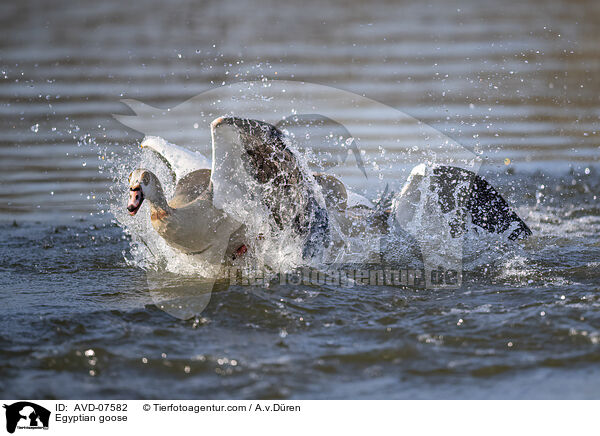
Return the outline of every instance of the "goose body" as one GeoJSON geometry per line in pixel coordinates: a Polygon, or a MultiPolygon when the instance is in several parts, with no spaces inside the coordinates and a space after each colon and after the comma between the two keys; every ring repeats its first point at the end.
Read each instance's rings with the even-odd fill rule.
{"type": "MultiPolygon", "coordinates": [[[[374,206],[369,200],[351,191],[332,175],[314,174],[305,167],[285,140],[283,133],[274,126],[261,121],[231,117],[220,117],[211,123],[212,145],[212,163],[203,156],[154,137],[145,138],[141,146],[156,152],[166,161],[176,180],[175,194],[167,201],[157,175],[145,169],[136,169],[131,173],[129,182],[130,194],[128,210],[134,216],[145,199],[149,201],[152,227],[169,245],[185,254],[198,255],[215,264],[221,264],[244,254],[257,235],[249,233],[247,225],[260,210],[268,216],[269,226],[275,233],[287,231],[302,242],[302,258],[307,259],[321,258],[324,248],[344,245],[344,240],[332,240],[331,226],[334,221],[344,237],[361,235],[368,231],[383,235],[391,229],[409,228],[417,218],[429,224],[450,211],[454,214],[447,233],[449,238],[460,238],[468,216],[474,224],[491,233],[510,232],[510,239],[526,237],[532,232],[492,186],[473,172],[451,167],[427,167],[420,165],[415,168],[400,193],[374,206]],[[435,192],[435,207],[428,212],[436,217],[416,213],[426,190],[435,192]],[[425,190],[423,182],[426,178],[428,182],[425,190]]],[[[428,226],[435,232],[441,229],[434,226],[428,226]]],[[[439,228],[447,225],[440,220],[439,228]]]]}
{"type": "Polygon", "coordinates": [[[135,195],[139,195],[137,189],[138,185],[143,191],[143,198],[149,202],[151,223],[156,232],[172,247],[186,254],[193,255],[201,255],[207,260],[218,263],[222,261],[226,253],[233,257],[236,250],[243,246],[243,242],[236,231],[240,230],[243,226],[213,206],[210,182],[210,170],[204,169],[191,172],[182,178],[177,184],[173,198],[169,201],[166,200],[159,179],[151,172],[144,169],[137,169],[131,174],[132,197],[129,203],[130,213],[135,214],[141,205],[141,202],[135,203],[135,195]]]}

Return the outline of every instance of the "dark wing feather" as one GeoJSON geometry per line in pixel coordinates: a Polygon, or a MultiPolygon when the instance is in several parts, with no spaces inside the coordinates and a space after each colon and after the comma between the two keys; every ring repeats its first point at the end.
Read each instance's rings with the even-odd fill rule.
{"type": "Polygon", "coordinates": [[[221,121],[235,125],[238,129],[245,153],[242,158],[246,171],[258,182],[266,187],[265,203],[269,209],[277,226],[281,229],[291,226],[298,234],[306,237],[303,255],[305,258],[315,256],[329,241],[329,232],[328,217],[326,209],[320,205],[316,199],[315,187],[308,179],[309,175],[302,170],[294,153],[288,146],[281,131],[272,125],[261,121],[231,117],[221,121]]]}
{"type": "Polygon", "coordinates": [[[455,167],[445,166],[439,166],[434,169],[432,179],[431,189],[437,192],[440,206],[444,213],[450,212],[459,206],[458,217],[463,218],[452,224],[452,230],[455,235],[464,232],[464,219],[466,213],[470,213],[472,223],[491,233],[504,233],[512,226],[516,227],[507,238],[511,240],[528,238],[532,233],[526,224],[516,213],[496,189],[484,179],[478,175],[470,171],[455,167]]]}

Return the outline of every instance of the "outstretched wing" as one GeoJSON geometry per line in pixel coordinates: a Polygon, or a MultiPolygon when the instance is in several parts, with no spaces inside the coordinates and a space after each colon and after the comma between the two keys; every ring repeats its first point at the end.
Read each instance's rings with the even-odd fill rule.
{"type": "Polygon", "coordinates": [[[432,281],[432,271],[441,269],[456,274],[452,280],[443,284],[436,283],[435,287],[457,287],[462,283],[463,242],[469,219],[471,223],[489,232],[506,235],[512,240],[529,236],[531,232],[527,226],[502,197],[489,183],[471,171],[456,167],[442,166],[430,166],[421,163],[413,169],[400,193],[393,198],[390,216],[388,222],[392,230],[400,234],[406,231],[416,240],[422,256],[427,286],[435,285],[432,281]]]}
{"type": "Polygon", "coordinates": [[[496,189],[484,179],[471,171],[455,167],[445,166],[440,166],[433,169],[431,189],[436,191],[442,212],[446,213],[454,210],[457,205],[456,196],[464,196],[462,203],[464,211],[470,214],[472,223],[482,228],[488,232],[501,234],[507,232],[509,240],[524,239],[532,234],[531,230],[496,189]],[[465,186],[466,190],[456,189],[461,185],[465,186]]]}
{"type": "Polygon", "coordinates": [[[146,136],[141,144],[141,147],[149,149],[157,153],[165,162],[174,175],[177,182],[191,172],[201,169],[211,169],[211,162],[200,153],[191,151],[184,148],[168,142],[161,137],[153,136],[146,136]]]}
{"type": "Polygon", "coordinates": [[[510,240],[523,239],[531,235],[531,230],[496,189],[483,178],[471,171],[457,167],[445,166],[428,167],[424,164],[420,164],[412,170],[408,180],[399,194],[394,199],[392,214],[396,222],[403,227],[407,227],[416,220],[428,220],[433,218],[419,211],[428,200],[428,196],[424,195],[424,188],[428,186],[431,193],[435,194],[437,207],[426,212],[446,215],[451,218],[449,224],[451,238],[459,238],[466,230],[467,218],[470,217],[471,223],[491,233],[506,234],[510,240]]]}
{"type": "Polygon", "coordinates": [[[281,230],[290,229],[305,240],[303,251],[303,258],[314,257],[329,241],[329,229],[327,212],[322,198],[316,190],[314,179],[308,170],[301,165],[296,156],[284,140],[284,135],[276,127],[261,121],[231,117],[222,117],[215,120],[211,125],[213,144],[213,165],[211,178],[214,189],[214,203],[216,207],[223,208],[241,222],[248,222],[256,212],[256,208],[265,207],[276,226],[281,230]],[[236,207],[230,207],[235,201],[236,207]]]}

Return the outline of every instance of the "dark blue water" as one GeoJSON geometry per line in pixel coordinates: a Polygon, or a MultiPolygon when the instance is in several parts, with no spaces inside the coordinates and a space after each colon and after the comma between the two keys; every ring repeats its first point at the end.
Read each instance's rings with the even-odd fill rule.
{"type": "Polygon", "coordinates": [[[597,129],[599,110],[597,27],[600,11],[592,1],[573,7],[567,2],[512,2],[510,6],[489,2],[413,4],[309,4],[302,6],[224,2],[199,5],[185,2],[126,5],[119,2],[50,3],[29,1],[0,5],[0,286],[0,396],[10,398],[598,398],[600,390],[600,222],[597,129]],[[128,112],[118,100],[131,97],[165,109],[225,81],[260,80],[261,76],[311,81],[345,89],[380,100],[430,124],[483,157],[482,174],[506,196],[534,232],[530,240],[498,248],[476,243],[466,253],[463,287],[443,290],[377,286],[356,288],[280,285],[265,287],[233,286],[213,292],[209,305],[199,316],[183,321],[155,307],[144,270],[130,260],[132,243],[108,211],[122,202],[110,165],[133,164],[130,152],[144,136],[118,123],[110,114],[128,112]]]}

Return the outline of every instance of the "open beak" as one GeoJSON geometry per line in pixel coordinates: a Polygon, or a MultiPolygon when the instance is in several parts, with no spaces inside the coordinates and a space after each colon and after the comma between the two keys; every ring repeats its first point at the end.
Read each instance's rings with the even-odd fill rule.
{"type": "Polygon", "coordinates": [[[139,185],[134,187],[130,188],[130,194],[127,209],[132,217],[135,215],[141,206],[144,199],[143,194],[139,185]]]}

